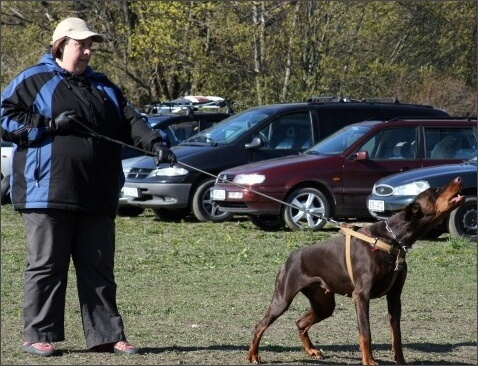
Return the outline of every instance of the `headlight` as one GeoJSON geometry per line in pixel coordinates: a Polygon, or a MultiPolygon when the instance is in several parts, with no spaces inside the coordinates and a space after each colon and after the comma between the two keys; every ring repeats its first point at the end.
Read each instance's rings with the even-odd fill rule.
{"type": "Polygon", "coordinates": [[[189,172],[185,168],[177,166],[173,166],[175,167],[170,167],[160,168],[152,170],[150,174],[149,173],[149,177],[162,176],[167,176],[171,177],[178,176],[183,176],[188,174],[189,172]]]}
{"type": "Polygon", "coordinates": [[[415,182],[414,182],[399,186],[395,187],[392,195],[397,196],[413,196],[417,195],[430,187],[429,183],[426,181],[417,181],[415,182]]]}
{"type": "Polygon", "coordinates": [[[243,185],[250,185],[261,184],[265,179],[265,175],[253,174],[238,174],[234,179],[234,183],[240,184],[243,185]]]}

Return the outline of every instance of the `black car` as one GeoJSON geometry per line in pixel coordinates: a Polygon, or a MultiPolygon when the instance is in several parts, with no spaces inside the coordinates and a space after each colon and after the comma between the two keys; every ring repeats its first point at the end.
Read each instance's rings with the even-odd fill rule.
{"type": "MultiPolygon", "coordinates": [[[[174,146],[187,139],[198,132],[208,128],[228,117],[233,114],[232,109],[228,112],[195,112],[191,107],[179,113],[153,114],[144,116],[152,128],[159,130],[161,134],[166,140],[170,146],[174,146]]],[[[122,159],[126,159],[143,155],[140,151],[125,146],[122,151],[122,159]]]]}
{"type": "MultiPolygon", "coordinates": [[[[205,129],[209,128],[233,114],[232,108],[222,112],[201,112],[195,111],[191,108],[182,109],[180,113],[152,114],[145,116],[152,128],[159,130],[161,134],[171,147],[177,145],[182,141],[186,140],[191,136],[205,129]]],[[[127,175],[131,167],[138,161],[144,158],[153,161],[152,157],[148,157],[139,150],[124,146],[122,150],[122,162],[124,175],[127,175]]],[[[117,213],[121,216],[137,216],[143,212],[144,208],[136,206],[132,206],[127,203],[127,199],[121,194],[119,200],[119,207],[117,213]]]]}
{"type": "Polygon", "coordinates": [[[128,204],[144,208],[151,208],[157,217],[162,219],[175,220],[183,218],[192,212],[199,221],[223,221],[230,218],[233,214],[221,211],[211,199],[210,191],[219,172],[228,168],[252,162],[291,155],[297,155],[344,126],[367,119],[388,119],[398,116],[448,116],[446,112],[429,106],[420,105],[402,104],[395,101],[353,101],[337,97],[331,101],[313,97],[309,102],[286,103],[254,107],[231,116],[217,125],[201,132],[172,148],[179,162],[175,167],[170,167],[166,164],[156,167],[151,159],[143,159],[131,168],[126,178],[123,194],[128,204]]]}
{"type": "Polygon", "coordinates": [[[463,236],[473,241],[477,240],[477,161],[476,156],[472,159],[459,164],[448,164],[412,170],[392,175],[381,179],[376,182],[371,193],[367,198],[367,206],[371,215],[378,219],[385,219],[411,202],[416,195],[430,187],[440,187],[458,176],[462,179],[464,187],[461,193],[467,197],[464,204],[456,209],[440,224],[438,228],[432,231],[432,236],[437,237],[447,231],[453,236],[463,236]]]}

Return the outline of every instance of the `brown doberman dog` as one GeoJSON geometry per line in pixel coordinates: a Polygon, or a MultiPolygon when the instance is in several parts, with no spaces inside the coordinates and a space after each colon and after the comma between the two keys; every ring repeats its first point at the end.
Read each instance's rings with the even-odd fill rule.
{"type": "Polygon", "coordinates": [[[335,294],[351,296],[355,303],[359,334],[359,346],[362,353],[362,365],[377,365],[372,354],[369,315],[369,307],[370,299],[386,295],[394,356],[396,364],[405,364],[402,348],[400,324],[401,310],[401,293],[406,277],[407,269],[405,261],[405,252],[424,234],[433,227],[454,209],[463,203],[465,197],[460,195],[463,184],[458,176],[444,187],[438,188],[430,188],[417,195],[414,201],[386,220],[374,223],[355,232],[345,227],[349,239],[340,236],[293,251],[281,268],[276,278],[275,289],[271,302],[263,318],[255,327],[252,340],[246,359],[252,363],[261,363],[258,351],[261,338],[268,327],[285,312],[298,292],[302,292],[310,301],[310,310],[296,322],[304,348],[310,357],[323,358],[321,351],[313,345],[308,335],[311,326],[331,316],[335,307],[335,294]]]}

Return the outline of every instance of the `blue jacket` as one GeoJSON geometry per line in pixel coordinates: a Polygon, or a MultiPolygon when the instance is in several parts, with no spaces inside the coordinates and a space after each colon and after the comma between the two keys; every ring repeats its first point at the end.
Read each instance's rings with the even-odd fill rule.
{"type": "Polygon", "coordinates": [[[15,209],[48,208],[82,211],[91,214],[116,216],[119,194],[124,181],[121,160],[121,145],[97,137],[80,126],[77,134],[64,136],[51,134],[49,122],[64,111],[75,109],[82,123],[97,134],[151,151],[154,143],[162,141],[160,135],[148,125],[144,117],[129,104],[118,87],[113,84],[104,74],[95,72],[89,66],[80,77],[73,75],[61,68],[50,54],[44,54],[38,64],[23,71],[7,86],[1,97],[1,117],[2,139],[17,144],[12,158],[11,197],[15,209]]]}

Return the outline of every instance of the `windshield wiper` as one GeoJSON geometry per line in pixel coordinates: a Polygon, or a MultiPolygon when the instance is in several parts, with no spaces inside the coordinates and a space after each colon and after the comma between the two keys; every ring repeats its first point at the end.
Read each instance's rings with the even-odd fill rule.
{"type": "Polygon", "coordinates": [[[311,151],[306,151],[302,154],[307,155],[324,155],[321,152],[313,150],[309,150],[311,151]]]}
{"type": "Polygon", "coordinates": [[[199,146],[205,144],[212,146],[217,146],[217,142],[216,142],[210,137],[202,135],[198,136],[194,136],[185,141],[182,142],[178,145],[185,146],[199,146]]]}

